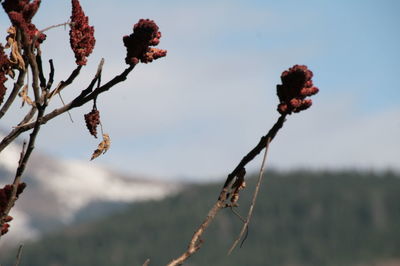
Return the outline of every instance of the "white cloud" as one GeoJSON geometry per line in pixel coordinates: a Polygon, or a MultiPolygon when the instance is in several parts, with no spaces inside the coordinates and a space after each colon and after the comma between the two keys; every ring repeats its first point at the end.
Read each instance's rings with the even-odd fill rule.
{"type": "MultiPolygon", "coordinates": [[[[295,63],[319,64],[326,52],[317,40],[305,36],[295,43],[289,42],[284,46],[274,45],[278,40],[278,36],[289,36],[299,30],[292,29],[294,19],[302,17],[298,14],[280,14],[274,9],[256,9],[248,5],[233,4],[229,1],[204,3],[166,4],[154,9],[154,3],[143,3],[132,9],[125,2],[119,6],[116,2],[94,3],[82,1],[92,24],[96,25],[97,44],[95,51],[75,84],[65,90],[62,95],[67,100],[87,86],[102,56],[106,59],[103,75],[103,82],[124,70],[124,49],[120,36],[130,33],[133,24],[141,17],[156,19],[163,34],[159,47],[168,49],[168,56],[149,65],[140,64],[125,83],[118,85],[98,99],[103,125],[112,138],[112,149],[97,162],[131,171],[170,177],[176,175],[200,177],[226,175],[277,119],[275,88],[281,71],[295,63]],[[249,41],[240,34],[249,34],[253,37],[264,36],[267,32],[270,40],[266,43],[256,38],[249,41]],[[227,42],[219,38],[221,34],[227,34],[227,42]]],[[[325,80],[321,89],[321,96],[316,97],[315,106],[303,113],[289,117],[284,128],[272,145],[270,159],[271,165],[283,168],[298,167],[327,167],[400,168],[398,158],[399,142],[395,140],[399,132],[398,118],[399,110],[395,109],[366,114],[358,113],[359,103],[353,98],[343,101],[347,97],[356,97],[354,90],[335,92],[335,85],[325,80]]],[[[90,105],[72,112],[75,123],[71,124],[67,116],[60,117],[44,126],[37,145],[54,154],[76,158],[88,158],[98,142],[87,134],[83,120],[83,113],[90,111],[90,105]]],[[[74,67],[72,55],[68,47],[68,32],[57,29],[51,31],[43,49],[45,58],[54,58],[56,66],[56,80],[64,79],[74,67]]],[[[16,117],[21,115],[15,107],[10,115],[1,122],[8,127],[14,125],[16,117]]],[[[314,23],[311,11],[301,20],[304,27],[310,27],[314,23]]],[[[42,26],[48,20],[56,20],[59,14],[37,19],[42,26]]],[[[321,72],[329,68],[325,65],[319,66],[321,72]]],[[[252,170],[258,167],[257,163],[253,163],[252,170]]]]}

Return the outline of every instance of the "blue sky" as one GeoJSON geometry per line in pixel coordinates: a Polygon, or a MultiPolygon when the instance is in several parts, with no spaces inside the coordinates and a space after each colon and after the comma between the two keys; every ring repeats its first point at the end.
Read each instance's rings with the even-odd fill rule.
{"type": "MultiPolygon", "coordinates": [[[[277,118],[275,89],[282,71],[295,64],[306,64],[314,73],[314,83],[322,90],[313,98],[314,106],[305,112],[290,116],[285,127],[274,142],[269,155],[269,165],[280,169],[307,168],[318,169],[331,168],[391,169],[400,170],[400,106],[399,102],[400,52],[399,15],[400,1],[270,1],[82,1],[81,3],[95,28],[97,44],[88,64],[75,84],[62,94],[67,101],[87,84],[94,72],[101,57],[105,57],[104,82],[124,69],[125,49],[122,44],[122,36],[131,33],[132,25],[142,18],[151,18],[157,22],[163,35],[159,47],[169,50],[167,57],[146,65],[140,64],[127,81],[98,99],[103,125],[112,138],[112,149],[95,163],[126,171],[160,177],[215,178],[225,176],[269,128],[277,118]]],[[[50,154],[75,159],[86,159],[97,145],[97,140],[92,139],[85,130],[82,115],[90,110],[89,106],[72,112],[75,123],[70,123],[67,116],[58,118],[44,127],[38,146],[50,154]]],[[[56,78],[63,79],[74,68],[74,60],[68,46],[68,30],[57,29],[47,32],[48,38],[42,48],[44,58],[54,58],[56,66],[56,78]]],[[[53,0],[44,2],[34,21],[40,29],[69,19],[70,1],[53,0]]],[[[21,115],[21,110],[16,109],[0,123],[2,127],[10,128],[21,115]]],[[[2,33],[8,26],[8,19],[4,15],[0,19],[2,33]]],[[[257,159],[249,169],[256,170],[260,163],[257,159]]],[[[60,104],[55,100],[54,107],[60,104]]]]}

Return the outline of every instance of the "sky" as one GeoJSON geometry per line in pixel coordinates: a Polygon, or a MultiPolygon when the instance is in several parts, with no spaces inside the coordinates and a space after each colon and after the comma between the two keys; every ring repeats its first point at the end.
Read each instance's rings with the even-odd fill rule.
{"type": "MultiPolygon", "coordinates": [[[[289,116],[283,128],[271,145],[268,157],[268,167],[282,170],[305,169],[351,169],[400,171],[400,96],[399,76],[400,48],[399,18],[400,2],[395,0],[335,1],[238,1],[178,1],[97,1],[81,0],[81,4],[89,18],[89,23],[95,27],[96,48],[75,83],[62,92],[64,100],[69,101],[90,83],[101,57],[105,59],[102,79],[104,83],[127,68],[124,60],[126,53],[121,36],[131,34],[133,25],[141,18],[149,18],[156,21],[163,35],[158,48],[167,49],[168,55],[150,64],[139,64],[124,83],[118,85],[99,97],[98,104],[104,131],[110,134],[112,145],[107,153],[92,163],[126,172],[161,178],[176,178],[196,180],[222,178],[227,175],[278,119],[276,89],[282,72],[295,64],[306,64],[314,73],[314,84],[321,90],[313,99],[313,106],[306,111],[289,116]]],[[[43,152],[66,159],[88,160],[99,141],[90,136],[86,130],[83,115],[91,110],[90,104],[72,112],[73,124],[67,115],[59,117],[42,127],[37,146],[43,152]]],[[[68,29],[58,28],[47,31],[47,39],[42,46],[42,57],[46,60],[51,58],[55,61],[56,81],[64,80],[75,67],[73,55],[69,47],[68,29]]],[[[43,2],[33,21],[39,29],[67,21],[70,15],[70,1],[54,0],[43,2]]],[[[16,106],[0,122],[0,128],[10,130],[27,110],[16,106]]],[[[4,33],[9,25],[7,17],[3,14],[0,18],[0,31],[4,33]]],[[[248,171],[258,171],[262,158],[257,158],[248,166],[248,171]]],[[[60,106],[60,100],[54,99],[49,109],[60,106]]]]}

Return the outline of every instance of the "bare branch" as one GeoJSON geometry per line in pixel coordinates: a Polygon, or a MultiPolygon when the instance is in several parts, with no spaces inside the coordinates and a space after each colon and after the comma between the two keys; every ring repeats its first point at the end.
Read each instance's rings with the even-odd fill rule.
{"type": "MultiPolygon", "coordinates": [[[[130,72],[134,69],[135,65],[131,65],[121,73],[105,84],[96,89],[91,93],[85,97],[79,96],[77,97],[69,103],[62,107],[55,109],[51,112],[44,116],[40,119],[40,123],[43,124],[47,123],[50,120],[74,108],[79,107],[92,100],[100,94],[108,90],[112,87],[121,82],[125,80],[130,72]]],[[[32,122],[13,129],[0,143],[0,152],[12,142],[16,138],[22,133],[35,127],[35,122],[32,122]]]]}
{"type": "Polygon", "coordinates": [[[232,181],[244,168],[247,164],[251,161],[265,148],[267,141],[269,137],[271,142],[272,141],[277,133],[282,127],[284,123],[286,118],[286,114],[282,114],[274,125],[269,131],[268,134],[262,137],[259,142],[247,155],[243,157],[239,164],[236,167],[228,176],[226,180],[222,190],[219,198],[222,200],[226,199],[228,187],[232,181]]]}
{"type": "MultiPolygon", "coordinates": [[[[98,86],[101,76],[102,70],[104,63],[104,58],[102,58],[99,64],[95,75],[88,87],[84,90],[81,93],[76,99],[81,99],[83,98],[92,92],[93,90],[94,85],[98,82],[98,86]]],[[[98,87],[97,88],[98,90],[98,87]]]]}
{"type": "Polygon", "coordinates": [[[19,73],[17,81],[14,84],[13,90],[12,91],[8,98],[2,107],[0,111],[0,119],[4,116],[7,111],[14,101],[19,91],[24,84],[25,77],[27,72],[26,70],[19,70],[19,73]]]}
{"type": "Polygon", "coordinates": [[[232,254],[231,253],[237,245],[245,233],[248,228],[248,226],[250,222],[258,194],[261,183],[263,176],[264,168],[267,156],[269,144],[271,140],[270,137],[269,139],[268,137],[264,155],[260,169],[259,175],[256,187],[253,196],[252,200],[247,216],[243,225],[240,233],[238,237],[232,245],[229,251],[228,250],[228,255],[232,254]]]}
{"type": "Polygon", "coordinates": [[[214,219],[220,210],[221,209],[225,207],[225,205],[222,201],[218,200],[210,210],[206,218],[200,226],[196,231],[193,236],[186,251],[181,256],[167,264],[167,266],[173,266],[182,265],[184,261],[185,261],[192,255],[200,249],[201,245],[204,242],[200,239],[202,235],[214,219]]]}
{"type": "Polygon", "coordinates": [[[50,68],[49,79],[47,84],[46,85],[46,91],[49,91],[54,81],[54,75],[55,71],[53,61],[51,58],[49,61],[50,68]]]}
{"type": "Polygon", "coordinates": [[[38,68],[39,74],[40,86],[44,91],[46,88],[46,80],[44,76],[42,64],[41,53],[39,49],[38,50],[36,57],[36,61],[38,68]]]}
{"type": "Polygon", "coordinates": [[[32,106],[30,110],[23,119],[16,127],[20,127],[28,123],[30,123],[35,114],[37,110],[38,109],[34,106],[32,106]]]}
{"type": "Polygon", "coordinates": [[[39,33],[36,33],[36,36],[38,36],[42,33],[51,29],[64,26],[64,27],[68,25],[72,25],[74,23],[67,21],[69,22],[66,22],[50,26],[43,29],[37,32],[39,33]]]}
{"type": "Polygon", "coordinates": [[[33,52],[29,49],[27,49],[28,60],[32,74],[32,86],[34,94],[35,99],[35,103],[37,107],[41,104],[41,100],[39,84],[39,78],[40,74],[38,65],[36,59],[36,57],[33,52]]]}
{"type": "Polygon", "coordinates": [[[57,27],[60,27],[73,24],[72,22],[67,22],[59,24],[58,24],[47,27],[46,28],[42,30],[38,30],[32,39],[32,44],[35,44],[40,35],[44,33],[44,32],[57,27]]]}
{"type": "Polygon", "coordinates": [[[6,221],[5,220],[9,213],[11,209],[14,205],[17,199],[17,192],[18,188],[21,183],[21,178],[31,154],[35,146],[36,138],[40,129],[41,124],[41,120],[43,116],[45,109],[45,105],[38,107],[38,112],[37,119],[35,123],[34,128],[30,136],[28,146],[25,152],[22,152],[14,180],[12,185],[12,189],[11,196],[0,218],[0,226],[1,228],[6,221]]]}
{"type": "Polygon", "coordinates": [[[245,223],[247,221],[232,207],[234,206],[230,206],[230,209],[234,215],[238,217],[241,221],[241,222],[245,223]]]}
{"type": "MultiPolygon", "coordinates": [[[[58,93],[63,89],[72,83],[74,80],[79,74],[82,67],[82,65],[78,65],[75,70],[73,70],[69,77],[68,77],[66,81],[61,81],[57,86],[48,96],[49,99],[53,97],[54,95],[58,93]]],[[[51,85],[48,84],[47,86],[49,90],[51,85]]],[[[51,65],[53,65],[53,62],[51,62],[51,65]]]]}

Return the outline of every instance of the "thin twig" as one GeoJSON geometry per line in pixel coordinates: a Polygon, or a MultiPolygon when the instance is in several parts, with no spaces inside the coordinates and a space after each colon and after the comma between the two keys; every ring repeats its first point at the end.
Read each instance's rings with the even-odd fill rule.
{"type": "Polygon", "coordinates": [[[50,26],[43,29],[39,31],[37,32],[39,33],[36,33],[37,36],[44,32],[54,28],[59,27],[70,25],[71,25],[74,23],[69,21],[67,22],[66,22],[50,26]]]}
{"type": "Polygon", "coordinates": [[[48,92],[50,89],[54,81],[54,75],[55,71],[53,61],[51,58],[49,61],[50,68],[49,79],[47,84],[46,85],[46,91],[48,92]]]}
{"type": "Polygon", "coordinates": [[[10,107],[16,98],[16,95],[17,97],[19,91],[24,84],[25,77],[27,72],[27,70],[19,70],[19,73],[17,81],[14,84],[12,92],[11,92],[6,101],[3,105],[0,111],[0,119],[3,117],[10,107]]]}
{"type": "Polygon", "coordinates": [[[235,210],[233,206],[230,206],[230,209],[232,212],[233,213],[244,223],[247,221],[235,210]]]}
{"type": "MultiPolygon", "coordinates": [[[[44,124],[50,120],[74,108],[79,107],[83,105],[99,95],[107,91],[111,88],[117,84],[126,80],[129,73],[134,69],[135,65],[131,65],[122,72],[122,73],[116,76],[111,80],[105,84],[96,89],[91,93],[85,97],[78,96],[73,100],[69,103],[62,107],[55,109],[51,112],[43,116],[39,123],[44,124]]],[[[14,128],[0,143],[0,152],[12,142],[16,138],[22,133],[35,127],[35,122],[32,122],[20,127],[14,128]]]]}
{"type": "Polygon", "coordinates": [[[228,176],[223,187],[220,197],[222,196],[222,198],[227,195],[225,194],[226,190],[234,178],[241,172],[243,168],[259,154],[264,148],[266,146],[267,138],[270,138],[270,141],[272,141],[279,130],[283,125],[285,121],[286,117],[287,114],[282,114],[279,118],[278,120],[270,130],[267,135],[263,136],[260,140],[258,144],[246,155],[236,167],[228,176]]]}
{"type": "Polygon", "coordinates": [[[102,124],[100,120],[100,122],[99,125],[100,123],[101,135],[104,135],[103,125],[102,124]]]}
{"type": "Polygon", "coordinates": [[[196,231],[193,236],[190,242],[186,251],[181,256],[167,264],[167,266],[173,266],[182,265],[184,261],[185,261],[192,255],[200,249],[201,245],[204,242],[200,239],[202,235],[214,219],[221,208],[222,209],[225,205],[223,202],[218,200],[210,210],[206,218],[196,231]]]}
{"type": "Polygon", "coordinates": [[[243,225],[240,233],[238,237],[234,242],[228,252],[229,256],[241,239],[248,228],[252,215],[256,201],[258,196],[259,190],[263,176],[264,168],[267,156],[269,144],[271,140],[272,139],[268,138],[267,143],[265,149],[264,155],[260,169],[258,180],[255,189],[250,207],[244,224],[243,225]]]}
{"type": "Polygon", "coordinates": [[[20,153],[20,157],[18,163],[18,165],[21,164],[25,154],[26,142],[25,140],[23,143],[22,149],[20,153]]]}
{"type": "MultiPolygon", "coordinates": [[[[65,106],[65,103],[61,95],[61,92],[59,92],[58,95],[60,99],[61,103],[62,101],[63,106],[65,106]]],[[[71,123],[75,123],[74,122],[71,114],[68,110],[67,113],[70,119],[71,123]]]]}
{"type": "Polygon", "coordinates": [[[37,110],[38,109],[34,106],[32,106],[30,110],[21,121],[21,122],[17,124],[18,125],[12,128],[16,128],[21,127],[29,123],[31,123],[31,121],[35,114],[37,110]]]}
{"type": "Polygon", "coordinates": [[[249,232],[249,226],[246,226],[245,234],[242,241],[241,240],[240,249],[242,247],[244,243],[248,236],[249,232]]]}
{"type": "Polygon", "coordinates": [[[32,86],[34,94],[35,102],[35,103],[37,107],[41,104],[41,100],[39,86],[39,79],[40,73],[38,65],[36,59],[36,57],[33,52],[29,49],[27,49],[28,59],[32,75],[32,86]]]}
{"type": "Polygon", "coordinates": [[[32,51],[35,47],[35,45],[40,35],[44,33],[44,32],[54,28],[64,26],[74,24],[71,22],[66,22],[64,23],[58,24],[47,27],[42,30],[37,31],[33,37],[31,42],[32,46],[32,51]]]}
{"type": "Polygon", "coordinates": [[[3,212],[0,217],[0,227],[2,227],[5,222],[5,219],[8,215],[11,209],[14,205],[17,199],[17,194],[18,186],[20,185],[22,176],[26,167],[27,163],[34,148],[35,144],[36,138],[40,129],[41,124],[41,120],[45,111],[46,105],[38,106],[38,113],[34,128],[30,136],[28,145],[26,150],[21,155],[16,173],[12,186],[11,195],[3,212]]]}
{"type": "MultiPolygon", "coordinates": [[[[68,78],[64,81],[61,81],[53,91],[48,94],[48,98],[50,99],[51,98],[56,94],[69,85],[70,85],[79,74],[81,69],[82,69],[82,65],[78,65],[72,72],[68,78]]],[[[48,86],[49,88],[49,83],[48,86]]]]}
{"type": "Polygon", "coordinates": [[[44,76],[43,67],[42,65],[41,52],[39,48],[37,49],[36,60],[39,72],[40,87],[41,87],[43,91],[46,89],[46,84],[47,82],[44,76]]]}
{"type": "Polygon", "coordinates": [[[14,265],[15,266],[19,266],[21,260],[23,245],[20,245],[18,249],[17,255],[16,257],[16,261],[14,265]]]}
{"type": "MultiPolygon", "coordinates": [[[[40,129],[41,123],[42,125],[41,119],[43,118],[45,110],[47,106],[47,101],[45,98],[42,105],[39,88],[39,68],[37,64],[35,54],[29,49],[24,49],[27,53],[28,59],[32,74],[32,86],[34,91],[35,97],[35,106],[38,110],[37,118],[34,124],[33,129],[31,133],[29,138],[29,142],[26,150],[21,155],[16,172],[12,186],[11,194],[5,207],[0,217],[0,227],[2,227],[6,221],[6,219],[11,209],[14,205],[18,197],[17,194],[18,189],[21,182],[22,175],[24,172],[28,161],[30,157],[35,146],[35,142],[40,129]]],[[[19,130],[20,128],[16,129],[19,130]]]]}
{"type": "MultiPolygon", "coordinates": [[[[84,90],[80,92],[82,93],[73,101],[76,101],[85,97],[89,94],[93,92],[93,88],[96,83],[96,81],[98,85],[96,89],[99,89],[99,87],[103,65],[104,65],[104,58],[102,58],[99,64],[95,75],[88,87],[84,90]]],[[[94,96],[97,97],[97,96],[98,95],[94,96]]]]}

